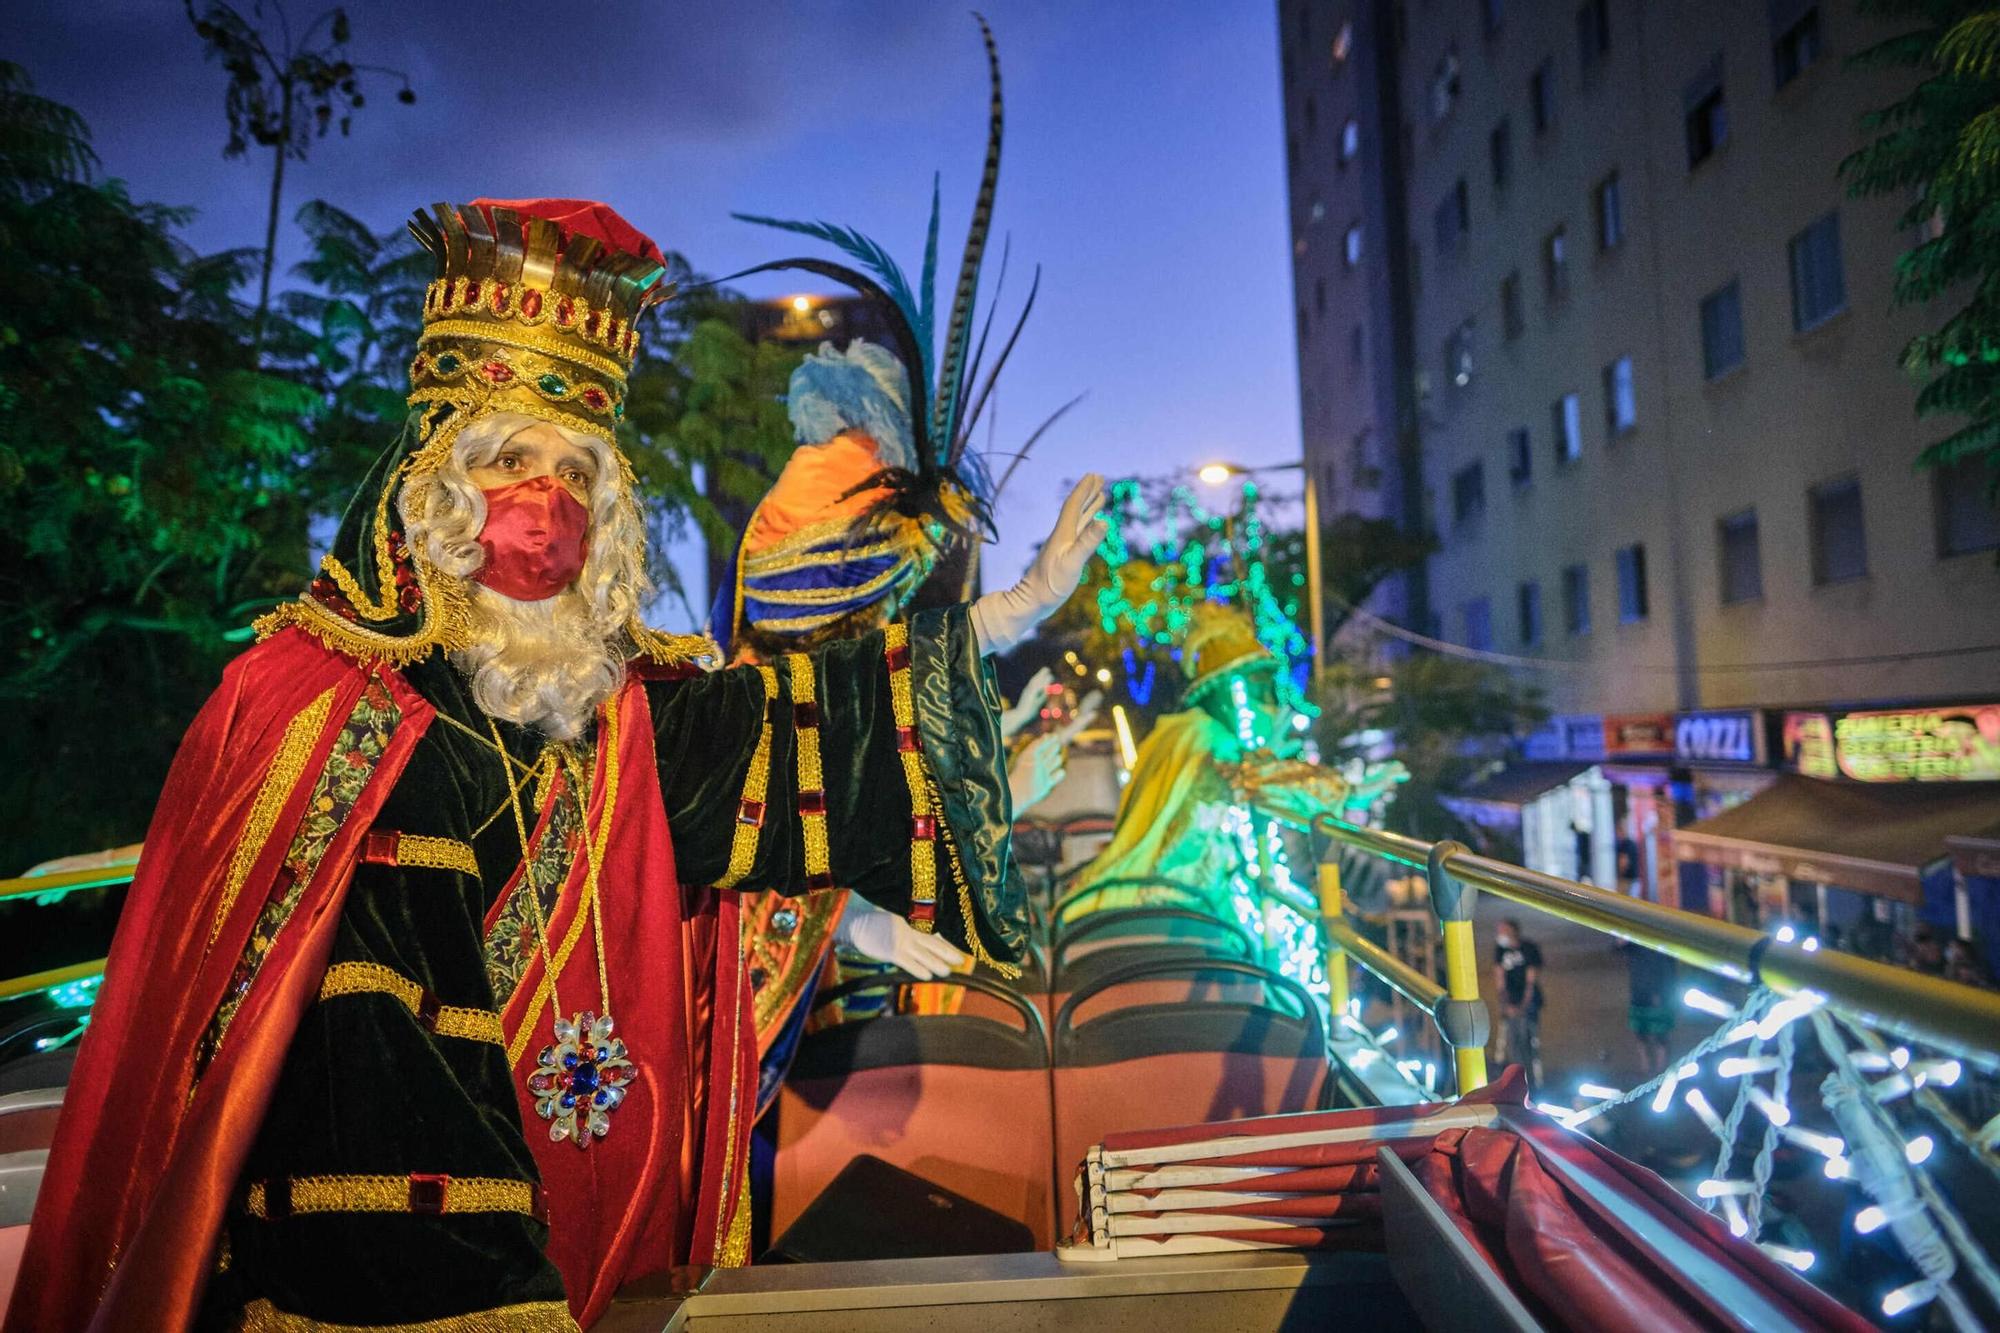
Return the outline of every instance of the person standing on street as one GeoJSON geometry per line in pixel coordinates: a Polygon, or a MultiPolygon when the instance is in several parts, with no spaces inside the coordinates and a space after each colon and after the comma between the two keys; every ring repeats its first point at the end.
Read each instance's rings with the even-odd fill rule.
{"type": "Polygon", "coordinates": [[[1508,917],[1499,922],[1494,957],[1494,985],[1502,1000],[1501,1043],[1496,1057],[1500,1064],[1519,1063],[1525,1068],[1532,1082],[1539,1084],[1543,1078],[1539,1050],[1539,1021],[1544,999],[1541,984],[1542,956],[1538,946],[1523,936],[1518,919],[1508,917]]]}
{"type": "Polygon", "coordinates": [[[1643,1074],[1649,1079],[1665,1072],[1669,1058],[1668,1043],[1674,1029],[1675,1015],[1670,996],[1676,971],[1675,961],[1669,956],[1635,943],[1626,943],[1619,946],[1626,952],[1629,972],[1629,995],[1628,1022],[1637,1040],[1643,1074]]]}

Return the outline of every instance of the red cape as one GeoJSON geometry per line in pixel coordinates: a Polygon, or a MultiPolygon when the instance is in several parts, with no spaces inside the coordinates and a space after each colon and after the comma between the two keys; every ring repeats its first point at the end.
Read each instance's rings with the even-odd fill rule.
{"type": "MultiPolygon", "coordinates": [[[[68,1090],[4,1333],[188,1328],[199,1306],[221,1224],[301,1015],[315,999],[363,838],[436,712],[393,669],[364,666],[292,628],[236,659],[186,735],[164,787],[68,1090]],[[326,767],[364,691],[400,713],[364,786],[327,844],[208,1067],[196,1077],[196,1050],[227,995],[255,922],[270,897],[318,776],[326,767]],[[273,771],[298,774],[286,789],[264,790],[273,771]]],[[[677,1263],[725,1258],[747,1146],[748,1115],[734,1113],[755,1063],[739,954],[735,894],[682,895],[674,873],[644,688],[633,678],[618,698],[620,788],[600,876],[618,1020],[643,1074],[606,1138],[587,1153],[552,1142],[524,1103],[522,1117],[549,1197],[554,1259],[580,1321],[594,1320],[622,1281],[677,1263]]],[[[587,931],[563,976],[565,1004],[601,1007],[587,931]]],[[[593,830],[603,817],[604,763],[589,805],[593,830]]],[[[504,1018],[510,1036],[522,1020],[519,1001],[504,1018]]]]}

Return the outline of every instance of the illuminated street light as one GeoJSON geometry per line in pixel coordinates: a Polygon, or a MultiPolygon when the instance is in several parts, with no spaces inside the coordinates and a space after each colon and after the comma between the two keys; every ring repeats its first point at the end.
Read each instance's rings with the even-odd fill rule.
{"type": "Polygon", "coordinates": [[[805,314],[811,310],[811,299],[803,294],[792,298],[790,303],[794,313],[805,314]]]}
{"type": "Polygon", "coordinates": [[[1210,463],[1201,467],[1197,474],[1200,481],[1208,485],[1221,485],[1230,479],[1237,472],[1232,466],[1220,463],[1210,463]]]}

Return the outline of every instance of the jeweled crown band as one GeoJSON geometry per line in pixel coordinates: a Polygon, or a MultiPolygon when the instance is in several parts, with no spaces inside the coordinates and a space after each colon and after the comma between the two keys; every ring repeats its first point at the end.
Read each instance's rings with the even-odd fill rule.
{"type": "Polygon", "coordinates": [[[423,310],[427,334],[432,325],[447,320],[462,323],[499,321],[532,329],[546,328],[616,358],[619,370],[628,370],[636,354],[639,336],[634,321],[603,307],[593,307],[588,300],[493,278],[459,276],[439,278],[428,285],[423,310]]]}

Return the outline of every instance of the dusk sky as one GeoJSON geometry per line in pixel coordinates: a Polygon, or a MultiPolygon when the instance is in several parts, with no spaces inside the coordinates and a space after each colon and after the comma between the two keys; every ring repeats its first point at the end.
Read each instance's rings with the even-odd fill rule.
{"type": "MultiPolygon", "coordinates": [[[[842,222],[875,236],[912,271],[920,260],[932,170],[943,171],[942,287],[947,298],[983,151],[987,83],[976,25],[961,6],[923,3],[412,5],[350,2],[354,59],[407,71],[420,101],[398,105],[394,79],[371,75],[352,138],[326,140],[288,174],[286,211],[321,196],[386,229],[431,200],[571,195],[601,198],[707,273],[725,273],[813,245],[731,220],[731,209],[842,222]]],[[[1081,391],[1089,394],[1017,472],[998,510],[1002,541],[988,556],[988,586],[1024,567],[1070,479],[1086,470],[1158,473],[1219,456],[1252,463],[1297,458],[1296,363],[1292,344],[1275,6],[1250,0],[1126,4],[994,0],[986,9],[1000,45],[1008,119],[994,236],[1012,235],[1011,299],[1017,301],[1032,263],[1043,265],[1043,294],[1001,387],[997,448],[1009,448],[1046,413],[1081,391]]],[[[224,160],[223,71],[205,61],[178,0],[15,0],[0,55],[24,65],[40,90],[86,115],[107,175],[124,178],[137,198],[198,207],[188,238],[204,251],[260,243],[269,159],[224,160]]],[[[297,2],[286,11],[295,27],[322,11],[297,2]]]]}

